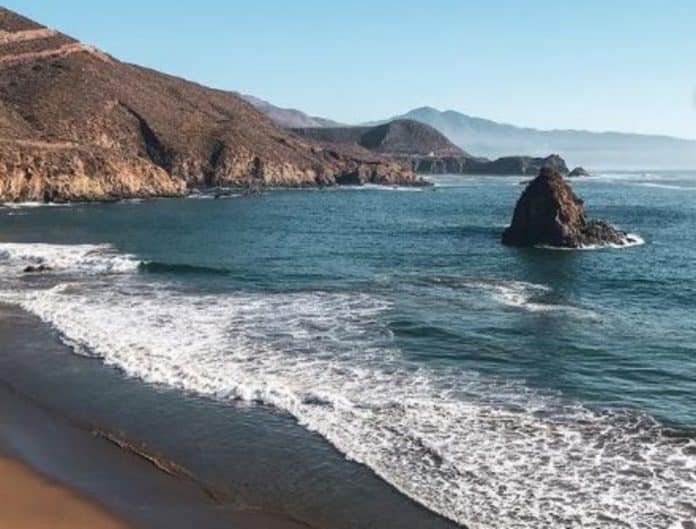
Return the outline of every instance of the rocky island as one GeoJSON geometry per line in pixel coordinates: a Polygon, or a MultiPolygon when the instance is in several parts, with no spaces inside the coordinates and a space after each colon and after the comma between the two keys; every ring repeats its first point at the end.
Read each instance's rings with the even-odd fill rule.
{"type": "Polygon", "coordinates": [[[139,66],[124,63],[103,52],[0,7],[0,201],[114,200],[119,198],[185,195],[195,189],[214,187],[314,186],[338,184],[342,182],[411,185],[424,184],[404,161],[355,145],[332,145],[299,136],[279,126],[234,93],[217,90],[139,66]]]}
{"type": "Polygon", "coordinates": [[[502,241],[505,245],[518,246],[530,246],[543,245],[564,248],[579,248],[597,246],[624,246],[639,243],[638,238],[620,230],[601,220],[590,220],[586,218],[583,201],[577,196],[559,172],[552,167],[543,167],[536,178],[527,185],[516,205],[511,225],[503,232],[502,241]]]}

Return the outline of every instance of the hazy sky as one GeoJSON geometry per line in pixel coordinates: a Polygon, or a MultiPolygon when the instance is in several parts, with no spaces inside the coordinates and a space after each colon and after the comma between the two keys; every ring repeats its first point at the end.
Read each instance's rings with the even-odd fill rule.
{"type": "Polygon", "coordinates": [[[578,128],[661,133],[696,138],[696,0],[476,0],[282,0],[187,1],[123,0],[116,2],[72,0],[5,0],[6,6],[97,46],[121,59],[142,64],[216,87],[254,94],[278,105],[295,107],[313,114],[351,123],[386,117],[426,105],[517,124],[542,128],[578,128]]]}

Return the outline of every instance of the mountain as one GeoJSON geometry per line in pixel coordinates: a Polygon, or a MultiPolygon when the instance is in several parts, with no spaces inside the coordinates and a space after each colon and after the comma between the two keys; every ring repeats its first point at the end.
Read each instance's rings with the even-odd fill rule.
{"type": "Polygon", "coordinates": [[[556,155],[545,157],[514,156],[502,157],[492,161],[486,158],[474,157],[455,145],[444,135],[432,127],[414,120],[401,119],[374,126],[348,127],[305,128],[291,129],[299,135],[326,143],[344,145],[356,145],[378,153],[403,159],[409,163],[415,172],[423,174],[446,174],[529,175],[538,173],[541,168],[549,166],[561,174],[568,175],[569,171],[564,160],[556,155]]]}
{"type": "Polygon", "coordinates": [[[616,168],[625,169],[679,169],[696,167],[696,141],[663,136],[605,132],[600,133],[577,130],[543,130],[524,128],[475,117],[449,110],[441,111],[428,107],[422,107],[392,118],[368,124],[372,125],[399,119],[411,119],[430,125],[445,135],[454,143],[477,155],[492,158],[514,154],[537,156],[543,156],[550,152],[558,153],[573,164],[608,169],[616,168]]]}
{"type": "Polygon", "coordinates": [[[465,152],[450,141],[441,133],[429,126],[413,120],[397,120],[372,127],[350,127],[296,128],[292,130],[305,137],[331,143],[354,143],[372,151],[385,154],[403,156],[465,156],[465,152]]]}
{"type": "Polygon", "coordinates": [[[296,109],[283,108],[275,106],[264,100],[248,94],[238,94],[245,100],[273,120],[277,125],[287,128],[304,128],[327,127],[339,127],[344,125],[333,120],[317,117],[310,116],[296,109]]]}
{"type": "Polygon", "coordinates": [[[0,8],[0,187],[0,201],[37,200],[102,200],[125,197],[182,195],[195,188],[218,186],[298,186],[364,182],[413,184],[418,182],[412,171],[401,162],[354,145],[326,145],[294,134],[274,124],[270,119],[235,94],[211,88],[124,62],[6,9],[0,8]]]}

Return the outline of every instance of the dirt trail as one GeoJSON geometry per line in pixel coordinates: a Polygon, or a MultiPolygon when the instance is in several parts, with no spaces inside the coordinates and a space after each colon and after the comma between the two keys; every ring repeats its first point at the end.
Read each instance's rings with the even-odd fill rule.
{"type": "Polygon", "coordinates": [[[43,50],[34,52],[28,52],[0,57],[0,66],[7,64],[41,58],[56,57],[63,57],[72,54],[82,52],[88,53],[106,62],[111,62],[110,57],[96,48],[80,43],[72,43],[60,46],[56,48],[43,50]]]}
{"type": "Polygon", "coordinates": [[[41,28],[43,29],[27,30],[23,31],[11,32],[0,30],[0,45],[7,44],[52,37],[58,34],[57,31],[47,28],[41,28]]]}

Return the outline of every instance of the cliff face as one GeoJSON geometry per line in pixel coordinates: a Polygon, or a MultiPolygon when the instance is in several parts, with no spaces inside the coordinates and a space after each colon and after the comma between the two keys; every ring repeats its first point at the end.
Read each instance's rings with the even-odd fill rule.
{"type": "Polygon", "coordinates": [[[148,69],[120,62],[97,50],[0,7],[0,200],[96,200],[122,197],[182,195],[192,188],[211,186],[295,186],[330,185],[345,181],[411,185],[418,182],[411,169],[401,162],[356,146],[328,145],[296,135],[278,126],[235,94],[209,88],[148,69]]]}

